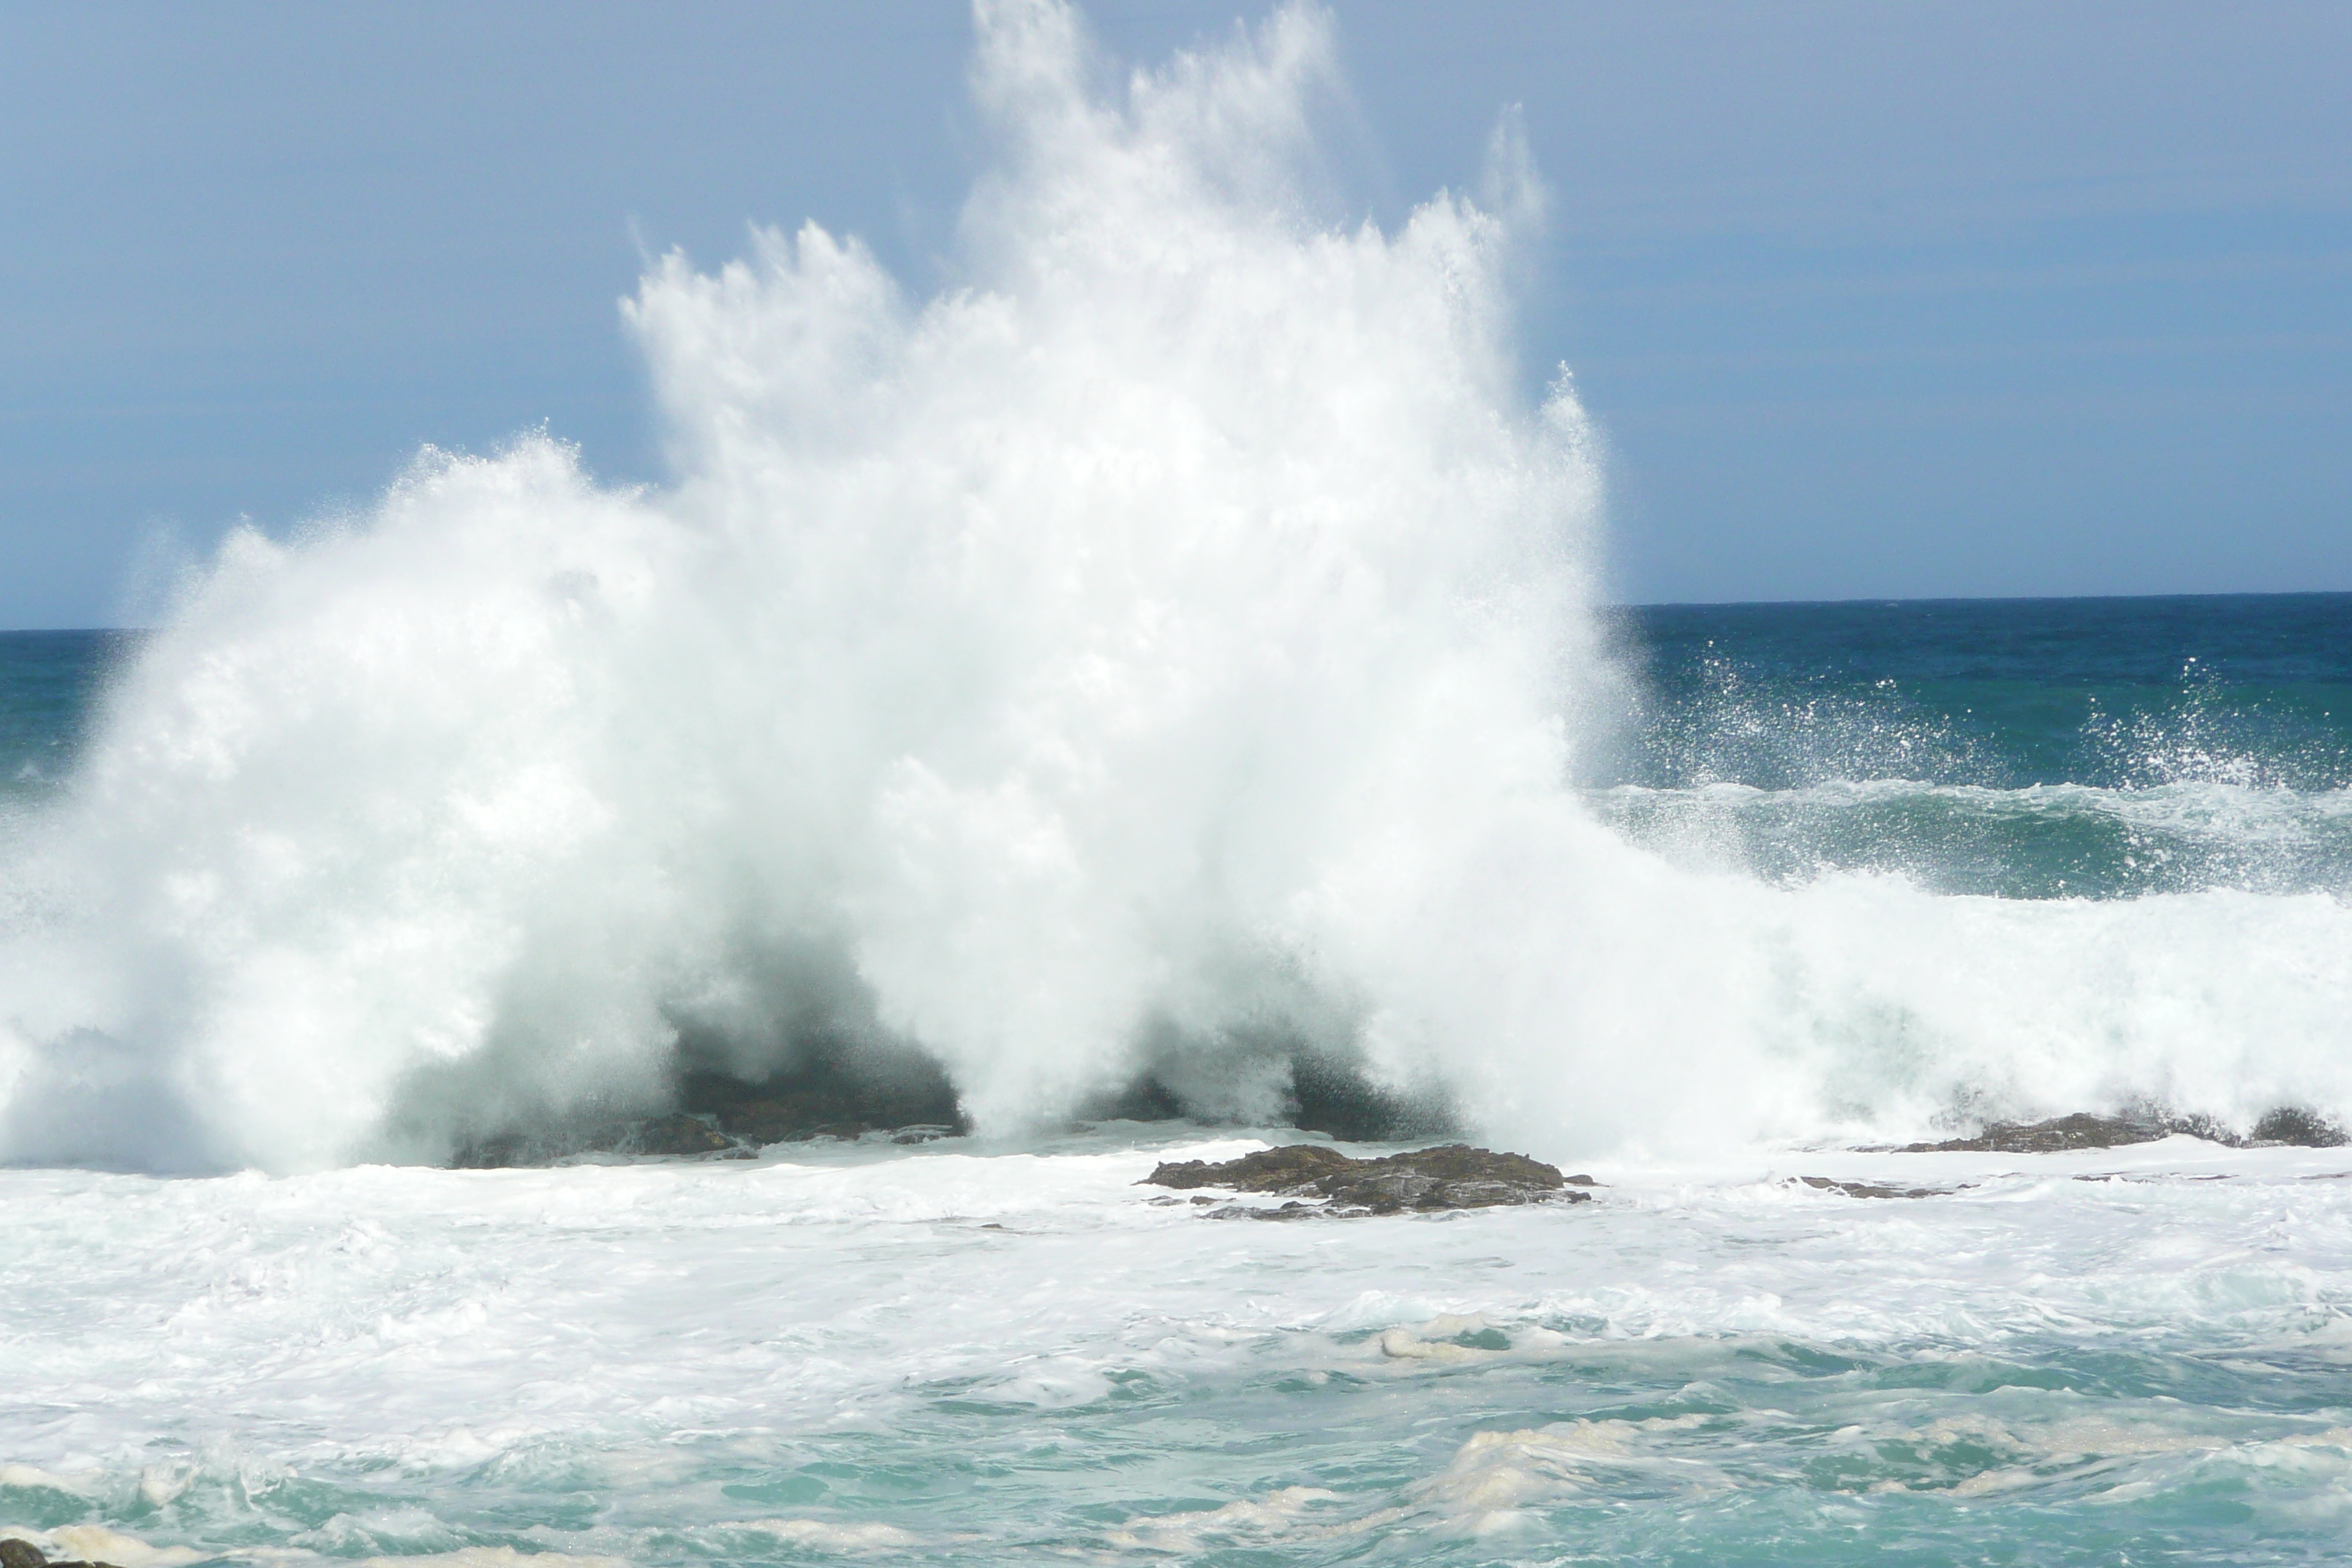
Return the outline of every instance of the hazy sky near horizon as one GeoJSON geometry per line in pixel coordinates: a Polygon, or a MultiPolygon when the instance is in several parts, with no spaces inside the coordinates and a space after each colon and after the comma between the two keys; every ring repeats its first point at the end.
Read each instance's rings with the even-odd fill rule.
{"type": "MultiPolygon", "coordinates": [[[[1691,3],[1343,0],[1333,8],[1353,100],[1334,108],[1328,142],[1335,217],[1394,221],[1438,186],[1472,184],[1497,112],[1517,102],[1553,206],[1521,333],[1530,380],[1568,361],[1610,450],[1612,593],[1639,601],[2352,589],[2352,6],[2313,0],[1691,3]]],[[[542,422],[612,479],[661,479],[658,434],[616,308],[650,254],[678,245],[707,267],[740,253],[748,226],[817,222],[863,237],[918,294],[948,277],[957,207],[987,148],[962,93],[970,19],[957,3],[407,4],[396,7],[27,2],[0,25],[0,627],[110,624],[137,613],[142,572],[247,516],[275,531],[367,501],[426,443],[478,450],[542,422]]],[[[1223,35],[1258,5],[1099,0],[1086,8],[1108,54],[1138,64],[1223,35]]]]}

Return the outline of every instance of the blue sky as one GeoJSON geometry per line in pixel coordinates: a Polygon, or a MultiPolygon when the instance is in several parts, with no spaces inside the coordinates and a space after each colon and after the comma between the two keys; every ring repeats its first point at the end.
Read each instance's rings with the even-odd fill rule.
{"type": "MultiPolygon", "coordinates": [[[[1612,592],[1637,600],[2352,589],[2352,8],[2338,3],[2163,3],[1406,4],[1336,5],[1354,100],[1335,111],[1328,144],[1339,205],[1391,221],[1438,185],[1471,184],[1497,110],[1517,102],[1555,205],[1523,329],[1530,376],[1569,360],[1611,449],[1612,592]]],[[[87,0],[10,7],[0,75],[0,627],[105,624],[123,619],[160,540],[200,549],[239,515],[277,530],[367,500],[423,441],[478,450],[542,421],[612,479],[662,477],[640,374],[616,320],[646,252],[679,245],[708,264],[737,253],[747,224],[817,221],[861,235],[918,290],[940,276],[961,195],[984,153],[961,94],[969,22],[956,4],[653,4],[134,5],[87,0]]],[[[1136,60],[1219,35],[1255,6],[1104,0],[1087,9],[1108,51],[1136,60]]]]}

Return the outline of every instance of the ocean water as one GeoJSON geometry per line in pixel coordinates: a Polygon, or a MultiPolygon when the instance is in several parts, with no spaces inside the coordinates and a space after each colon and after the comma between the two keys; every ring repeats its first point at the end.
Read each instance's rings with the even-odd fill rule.
{"type": "Polygon", "coordinates": [[[1617,613],[1625,659],[1640,679],[1619,748],[1593,782],[1601,816],[1667,853],[1714,855],[1784,883],[1833,869],[1885,871],[1937,891],[2021,899],[2117,899],[2219,889],[2346,894],[2352,868],[2352,595],[2310,595],[1649,607],[1617,613]]]}
{"type": "Polygon", "coordinates": [[[1532,383],[1513,352],[1511,280],[1542,200],[1506,120],[1475,196],[1441,193],[1392,232],[1317,214],[1314,108],[1338,86],[1328,19],[1294,8],[1213,49],[1108,83],[1066,7],[982,5],[972,90],[993,142],[942,290],[918,298],[855,242],[808,226],[714,271],[664,258],[625,307],[672,441],[672,479],[625,489],[545,436],[484,455],[425,452],[366,516],[231,536],[151,633],[0,634],[0,1530],[125,1568],[790,1563],[2339,1563],[2352,1536],[2352,1148],[2242,1145],[2270,1111],[2352,1120],[2352,596],[1610,608],[1599,596],[1607,488],[1570,380],[1532,383]],[[1263,1224],[1137,1184],[1156,1163],[1341,1132],[1371,1150],[1439,1126],[1592,1174],[1591,1204],[1263,1224]],[[970,1131],[914,1146],[878,1134],[696,1161],[589,1153],[528,1169],[450,1169],[465,1149],[669,1111],[691,1083],[880,1093],[913,1070],[950,1086],[970,1131]],[[2217,1134],[2057,1154],[1895,1152],[1992,1121],[2083,1111],[2172,1114],[2217,1134]]]}
{"type": "Polygon", "coordinates": [[[757,1161],[457,1173],[366,1167],[305,1177],[165,1181],[73,1172],[13,1173],[5,1209],[5,1517],[61,1547],[121,1563],[374,1561],[489,1565],[509,1552],[647,1563],[818,1562],[2037,1563],[2340,1562],[2352,1501],[2352,1206],[2343,1151],[2225,1152],[2182,1138],[2095,1157],[1786,1155],[1740,1165],[1603,1168],[1593,1205],[1434,1217],[1274,1224],[1213,1220],[1133,1186],[1159,1153],[1233,1154],[1250,1142],[1128,1127],[1021,1150],[799,1149],[757,1161]],[[1789,1178],[1877,1174],[1952,1190],[1923,1200],[1856,1200],[1789,1178]]]}
{"type": "Polygon", "coordinates": [[[0,632],[0,811],[14,824],[60,794],[91,726],[105,679],[135,647],[138,635],[107,631],[0,632]]]}

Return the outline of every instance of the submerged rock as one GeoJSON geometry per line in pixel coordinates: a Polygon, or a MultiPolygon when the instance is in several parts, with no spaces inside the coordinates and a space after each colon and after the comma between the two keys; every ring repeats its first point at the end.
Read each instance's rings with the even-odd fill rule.
{"type": "Polygon", "coordinates": [[[1426,1212],[1589,1199],[1590,1176],[1564,1176],[1557,1168],[1525,1156],[1452,1144],[1372,1159],[1356,1159],[1321,1144],[1296,1144],[1259,1151],[1226,1162],[1162,1162],[1142,1184],[1183,1190],[1219,1186],[1243,1193],[1324,1200],[1318,1205],[1302,1202],[1269,1208],[1242,1205],[1214,1212],[1221,1217],[1303,1218],[1318,1214],[1353,1215],[1426,1212]]]}
{"type": "Polygon", "coordinates": [[[1873,1183],[1838,1180],[1816,1176],[1805,1176],[1795,1179],[1807,1187],[1825,1191],[1835,1191],[1853,1198],[1873,1199],[1921,1198],[1943,1194],[1954,1189],[1930,1188],[1902,1188],[1873,1183]]]}

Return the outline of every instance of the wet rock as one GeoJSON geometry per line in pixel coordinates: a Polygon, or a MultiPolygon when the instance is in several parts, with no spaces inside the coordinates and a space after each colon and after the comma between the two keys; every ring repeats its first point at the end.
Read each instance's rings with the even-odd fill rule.
{"type": "Polygon", "coordinates": [[[2308,1147],[2341,1147],[2349,1141],[2345,1127],[2323,1114],[2302,1107],[2279,1107],[2266,1113],[2254,1126],[2251,1141],[2256,1144],[2272,1144],[2308,1147]]]}
{"type": "Polygon", "coordinates": [[[551,1129],[538,1134],[509,1132],[475,1140],[458,1151],[450,1162],[454,1169],[494,1169],[548,1164],[560,1160],[592,1154],[727,1157],[750,1152],[702,1118],[680,1113],[646,1120],[620,1121],[551,1129]]]}
{"type": "Polygon", "coordinates": [[[481,1169],[544,1164],[585,1154],[611,1154],[729,1159],[752,1157],[761,1145],[821,1139],[855,1140],[871,1133],[888,1134],[894,1142],[912,1145],[969,1131],[950,1088],[940,1079],[859,1080],[831,1070],[809,1081],[750,1084],[718,1074],[689,1073],[680,1086],[681,1110],[651,1119],[553,1124],[534,1132],[507,1131],[475,1139],[453,1156],[453,1167],[481,1169]]]}
{"type": "Polygon", "coordinates": [[[2327,1116],[2305,1107],[2276,1107],[2258,1120],[2250,1136],[2241,1134],[2207,1116],[2177,1114],[2159,1109],[2144,1109],[2114,1117],[2080,1113],[2032,1123],[1993,1123],[1971,1137],[1900,1146],[1901,1152],[1982,1152],[2032,1153],[2128,1146],[2182,1133],[2236,1148],[2268,1146],[2338,1147],[2347,1142],[2347,1130],[2327,1116]]]}
{"type": "Polygon", "coordinates": [[[871,1132],[887,1133],[898,1142],[919,1142],[961,1134],[969,1129],[952,1089],[944,1079],[910,1075],[887,1081],[854,1079],[830,1071],[753,1085],[716,1074],[696,1074],[685,1082],[681,1095],[688,1110],[711,1115],[724,1132],[752,1146],[821,1139],[856,1139],[871,1132]]]}
{"type": "Polygon", "coordinates": [[[531,1163],[533,1156],[532,1142],[517,1132],[474,1140],[457,1150],[449,1162],[452,1169],[502,1169],[531,1163]]]}
{"type": "Polygon", "coordinates": [[[1230,1204],[1207,1209],[1205,1217],[1215,1219],[1244,1219],[1282,1221],[1306,1219],[1327,1212],[1322,1205],[1292,1200],[1276,1207],[1230,1204]]]}
{"type": "Polygon", "coordinates": [[[1162,1162],[1142,1184],[1183,1190],[1215,1186],[1244,1193],[1323,1200],[1318,1205],[1295,1202],[1276,1208],[1241,1205],[1213,1211],[1217,1217],[1303,1218],[1315,1214],[1356,1215],[1438,1211],[1559,1201],[1590,1201],[1591,1177],[1564,1177],[1558,1169],[1528,1157],[1452,1144],[1372,1159],[1354,1159],[1323,1144],[1297,1144],[1255,1152],[1227,1162],[1162,1162]]]}
{"type": "Polygon", "coordinates": [[[1804,1185],[1818,1190],[1839,1192],[1850,1197],[1870,1199],[1922,1198],[1941,1194],[1950,1189],[1923,1188],[1901,1188],[1871,1183],[1843,1181],[1815,1176],[1803,1176],[1796,1179],[1804,1185]]]}
{"type": "Polygon", "coordinates": [[[824,1138],[856,1138],[870,1129],[868,1123],[855,1114],[847,1101],[840,1097],[820,1093],[779,1095],[719,1106],[714,1112],[721,1129],[755,1145],[824,1138]]]}
{"type": "Polygon", "coordinates": [[[29,1542],[14,1537],[0,1541],[0,1568],[116,1568],[113,1564],[90,1561],[49,1559],[29,1542]]]}
{"type": "Polygon", "coordinates": [[[678,1156],[712,1153],[733,1149],[735,1141],[700,1119],[681,1113],[641,1123],[618,1145],[623,1151],[643,1154],[678,1156]]]}
{"type": "Polygon", "coordinates": [[[2155,1118],[2105,1117],[2079,1113],[2033,1123],[1995,1123],[1972,1137],[1905,1145],[1897,1152],[2049,1152],[2080,1149],[2103,1149],[2156,1141],[2185,1129],[2155,1118]]]}

